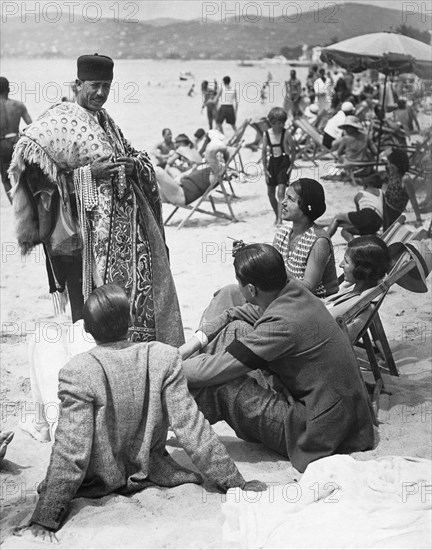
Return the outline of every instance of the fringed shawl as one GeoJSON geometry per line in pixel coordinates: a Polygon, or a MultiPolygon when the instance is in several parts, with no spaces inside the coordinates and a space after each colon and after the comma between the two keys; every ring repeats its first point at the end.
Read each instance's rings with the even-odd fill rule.
{"type": "Polygon", "coordinates": [[[86,236],[84,242],[83,259],[91,258],[91,265],[84,270],[83,289],[114,282],[125,288],[131,303],[132,326],[130,332],[132,339],[144,341],[157,340],[177,346],[183,342],[183,331],[176,293],[170,270],[164,238],[160,199],[153,168],[148,155],[133,149],[123,136],[122,132],[105,110],[98,111],[98,119],[77,104],[65,102],[48,110],[36,121],[25,129],[16,146],[9,171],[14,185],[14,204],[18,241],[27,251],[40,242],[37,237],[39,231],[29,229],[30,223],[38,224],[37,217],[26,202],[26,197],[36,197],[39,191],[52,187],[57,187],[66,209],[70,209],[70,196],[74,191],[74,175],[101,157],[109,155],[113,158],[127,156],[134,159],[134,174],[127,177],[126,189],[120,192],[118,178],[100,179],[93,183],[97,197],[95,206],[86,211],[79,207],[83,196],[83,189],[77,189],[77,199],[82,233],[86,236]],[[37,165],[46,177],[40,184],[40,190],[25,189],[25,170],[32,164],[37,165]]]}

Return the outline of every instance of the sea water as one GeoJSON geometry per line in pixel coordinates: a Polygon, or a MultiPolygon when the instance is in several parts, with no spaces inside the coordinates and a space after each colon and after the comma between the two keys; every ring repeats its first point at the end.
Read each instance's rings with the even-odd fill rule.
{"type": "MultiPolygon", "coordinates": [[[[115,60],[114,79],[110,96],[105,107],[122,129],[135,148],[149,150],[162,138],[161,132],[164,127],[172,128],[173,134],[185,133],[192,137],[198,127],[208,129],[206,110],[202,110],[201,81],[217,79],[219,84],[224,76],[229,75],[238,92],[239,99],[238,120],[239,124],[246,118],[259,118],[266,115],[273,106],[283,106],[284,82],[289,79],[290,65],[258,61],[252,66],[240,66],[234,61],[198,60],[138,60],[115,60]],[[266,100],[261,100],[261,88],[270,75],[271,79],[266,91],[266,100]],[[192,77],[185,81],[180,80],[180,73],[192,73],[192,77]],[[187,94],[194,83],[194,92],[191,96],[187,94]]],[[[2,59],[2,75],[9,79],[11,89],[10,98],[24,102],[32,118],[36,118],[52,105],[61,101],[62,96],[72,97],[70,85],[76,77],[76,59],[2,59]]],[[[305,87],[307,68],[296,68],[298,77],[305,87]]],[[[254,139],[254,131],[249,129],[246,138],[254,139]]],[[[226,127],[226,134],[231,136],[232,128],[226,127]]]]}

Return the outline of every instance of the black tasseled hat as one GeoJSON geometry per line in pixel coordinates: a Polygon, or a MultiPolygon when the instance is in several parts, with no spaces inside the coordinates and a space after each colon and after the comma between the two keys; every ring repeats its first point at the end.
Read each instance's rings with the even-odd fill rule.
{"type": "Polygon", "coordinates": [[[113,81],[113,71],[114,61],[109,57],[95,53],[94,55],[83,55],[78,58],[77,63],[77,76],[79,80],[102,81],[113,81]]]}

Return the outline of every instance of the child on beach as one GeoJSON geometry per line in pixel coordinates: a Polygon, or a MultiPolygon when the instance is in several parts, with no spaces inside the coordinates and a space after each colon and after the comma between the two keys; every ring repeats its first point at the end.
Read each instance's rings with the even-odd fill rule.
{"type": "Polygon", "coordinates": [[[262,159],[266,181],[269,200],[276,216],[276,225],[281,223],[282,202],[284,198],[290,175],[295,158],[295,145],[290,134],[284,127],[287,120],[287,115],[286,111],[278,107],[273,107],[267,116],[271,126],[269,130],[265,131],[263,138],[262,159]],[[276,188],[277,190],[277,199],[276,196],[276,188]]]}
{"type": "Polygon", "coordinates": [[[354,202],[357,210],[346,213],[341,213],[337,214],[330,224],[327,230],[328,236],[331,237],[336,233],[338,227],[342,227],[342,235],[347,242],[351,241],[355,235],[372,235],[381,227],[383,220],[383,195],[381,190],[382,182],[379,174],[373,174],[364,180],[366,186],[354,198],[354,202]]]}

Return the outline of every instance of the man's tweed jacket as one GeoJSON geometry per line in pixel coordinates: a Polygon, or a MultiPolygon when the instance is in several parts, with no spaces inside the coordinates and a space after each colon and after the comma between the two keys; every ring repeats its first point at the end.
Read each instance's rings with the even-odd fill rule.
{"type": "Polygon", "coordinates": [[[202,415],[188,391],[178,350],[161,343],[132,343],[124,341],[111,344],[99,345],[87,352],[76,356],[59,373],[60,416],[46,478],[40,487],[40,498],[31,521],[56,531],[64,519],[71,499],[75,497],[101,497],[112,492],[125,494],[142,489],[150,484],[171,487],[185,483],[202,483],[202,476],[180,466],[164,451],[168,426],[172,427],[180,443],[203,474],[222,491],[238,486],[242,487],[245,482],[225,448],[202,415]]]}

